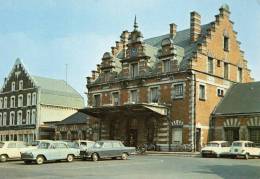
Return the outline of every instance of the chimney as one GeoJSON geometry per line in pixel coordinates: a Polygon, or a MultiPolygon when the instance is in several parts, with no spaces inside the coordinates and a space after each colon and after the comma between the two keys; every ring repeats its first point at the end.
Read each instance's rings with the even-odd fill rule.
{"type": "Polygon", "coordinates": [[[177,30],[177,25],[175,23],[171,23],[170,26],[170,38],[171,38],[175,37],[177,30]]]}
{"type": "Polygon", "coordinates": [[[97,64],[97,73],[101,74],[100,73],[101,71],[101,65],[99,64],[97,64]]]}
{"type": "Polygon", "coordinates": [[[94,71],[93,69],[92,74],[92,80],[96,80],[97,78],[97,71],[94,71]]]}
{"type": "Polygon", "coordinates": [[[191,42],[193,42],[197,41],[201,33],[201,16],[196,12],[194,11],[190,13],[190,38],[191,42]]]}

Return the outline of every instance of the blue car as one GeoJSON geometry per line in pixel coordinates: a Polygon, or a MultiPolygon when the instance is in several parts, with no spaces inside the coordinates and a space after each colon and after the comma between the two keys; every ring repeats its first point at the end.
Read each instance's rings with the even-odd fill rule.
{"type": "Polygon", "coordinates": [[[38,164],[42,164],[47,161],[68,160],[66,161],[71,162],[73,161],[75,157],[79,156],[80,152],[80,149],[70,148],[66,142],[58,141],[44,141],[43,143],[42,141],[36,149],[27,150],[26,152],[22,152],[21,154],[21,158],[24,162],[25,164],[29,164],[35,161],[38,164]]]}

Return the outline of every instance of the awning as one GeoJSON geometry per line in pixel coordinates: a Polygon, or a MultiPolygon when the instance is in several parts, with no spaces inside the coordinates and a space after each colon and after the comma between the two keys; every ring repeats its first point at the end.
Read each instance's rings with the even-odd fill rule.
{"type": "Polygon", "coordinates": [[[122,118],[127,117],[134,117],[132,118],[139,117],[146,117],[144,118],[151,117],[160,118],[166,116],[167,116],[167,107],[162,105],[142,103],[143,104],[127,104],[119,106],[110,106],[90,107],[78,110],[88,115],[103,119],[107,118],[122,117],[122,118]]]}

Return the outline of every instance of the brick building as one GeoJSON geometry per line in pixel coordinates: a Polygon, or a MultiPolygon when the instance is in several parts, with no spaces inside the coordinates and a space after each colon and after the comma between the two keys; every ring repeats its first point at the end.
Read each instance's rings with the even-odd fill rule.
{"type": "Polygon", "coordinates": [[[84,101],[78,92],[77,92],[63,80],[58,80],[36,76],[32,76],[27,70],[21,61],[17,59],[11,71],[5,80],[0,92],[0,141],[10,140],[14,140],[30,142],[36,139],[53,139],[55,132],[54,124],[59,121],[76,112],[80,108],[84,107],[84,101]]]}
{"type": "Polygon", "coordinates": [[[212,138],[216,140],[226,140],[230,142],[237,140],[249,140],[254,142],[260,146],[260,86],[260,82],[252,82],[250,83],[236,84],[231,87],[223,99],[218,105],[214,111],[212,115],[212,134],[213,134],[212,138]]]}
{"type": "Polygon", "coordinates": [[[170,24],[169,33],[150,38],[144,39],[135,19],[133,32],[123,31],[115,46],[111,48],[111,52],[106,52],[96,70],[92,71],[92,77],[87,77],[88,101],[88,108],[82,109],[81,112],[100,118],[100,139],[118,139],[123,140],[129,145],[139,145],[143,143],[155,143],[159,145],[165,145],[170,147],[175,144],[192,144],[193,148],[199,149],[201,145],[209,140],[210,116],[216,106],[225,94],[232,84],[252,81],[246,60],[240,48],[240,43],[237,39],[237,32],[233,30],[233,23],[229,18],[230,12],[228,5],[222,5],[214,21],[202,25],[200,15],[196,12],[190,12],[190,28],[178,32],[176,23],[170,24]]]}

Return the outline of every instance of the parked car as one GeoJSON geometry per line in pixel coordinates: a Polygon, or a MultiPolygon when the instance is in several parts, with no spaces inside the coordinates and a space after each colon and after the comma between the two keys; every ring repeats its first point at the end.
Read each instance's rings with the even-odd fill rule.
{"type": "Polygon", "coordinates": [[[30,145],[27,147],[32,148],[37,148],[40,144],[41,142],[45,142],[50,140],[34,140],[36,141],[32,141],[30,145]]]}
{"type": "Polygon", "coordinates": [[[127,159],[129,155],[137,153],[136,152],[136,148],[134,147],[125,147],[122,143],[121,141],[111,140],[104,140],[102,141],[98,141],[92,146],[94,147],[87,149],[89,150],[81,151],[81,153],[80,153],[82,158],[85,159],[90,158],[94,161],[97,161],[102,158],[111,158],[115,159],[118,157],[119,157],[124,160],[126,160],[127,159]]]}
{"type": "Polygon", "coordinates": [[[93,147],[95,143],[94,141],[84,140],[77,140],[75,141],[78,145],[79,143],[79,147],[81,151],[88,150],[88,149],[93,147]]]}
{"type": "Polygon", "coordinates": [[[206,146],[201,149],[201,156],[204,157],[218,157],[227,156],[229,155],[230,147],[229,143],[226,141],[213,141],[209,142],[206,146]]]}
{"type": "Polygon", "coordinates": [[[232,144],[230,151],[230,156],[233,158],[235,158],[239,156],[243,156],[245,159],[249,159],[249,157],[260,157],[260,148],[255,147],[255,146],[254,142],[248,141],[234,141],[232,144]]]}
{"type": "Polygon", "coordinates": [[[26,145],[26,143],[19,141],[6,141],[4,142],[0,142],[0,161],[2,162],[6,162],[7,160],[14,159],[21,159],[21,154],[19,153],[28,149],[26,145]]]}
{"type": "Polygon", "coordinates": [[[58,141],[44,141],[39,144],[38,148],[34,149],[31,149],[21,153],[21,157],[25,164],[29,164],[33,162],[34,161],[38,164],[42,164],[46,161],[63,160],[67,160],[68,162],[72,162],[75,156],[79,156],[80,150],[78,149],[68,147],[67,143],[66,142],[58,141]]]}

